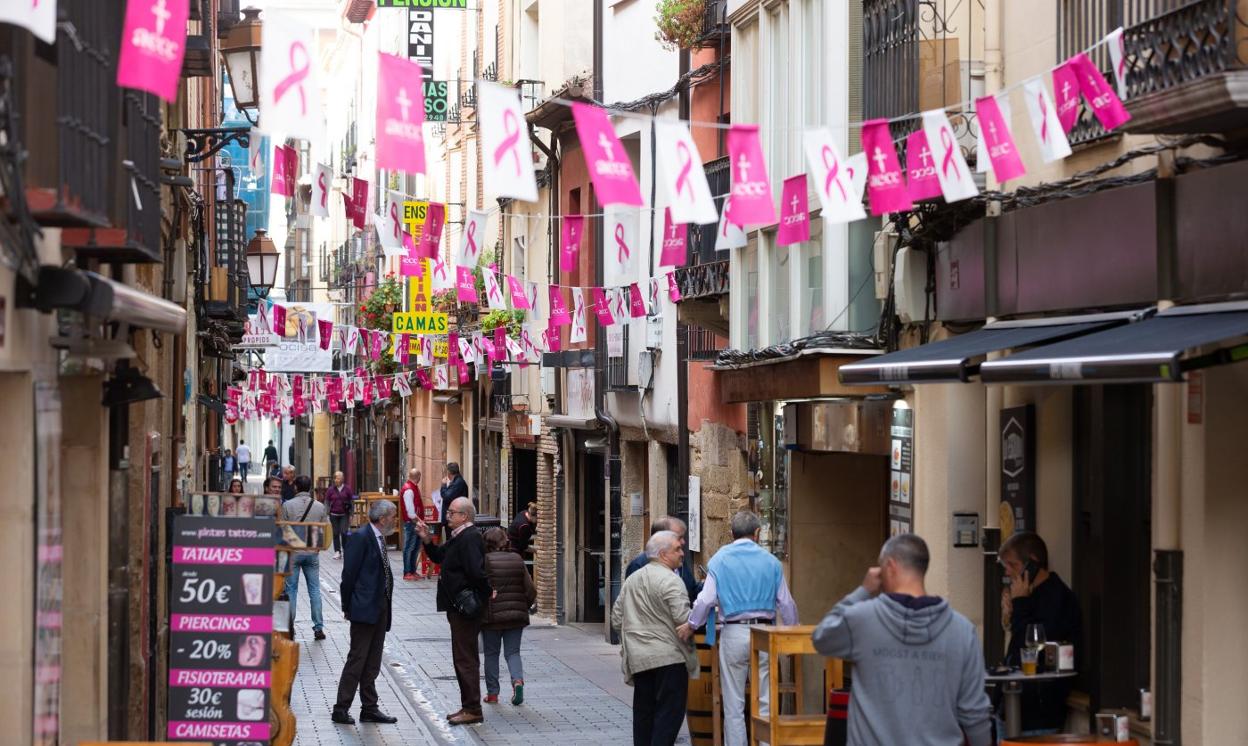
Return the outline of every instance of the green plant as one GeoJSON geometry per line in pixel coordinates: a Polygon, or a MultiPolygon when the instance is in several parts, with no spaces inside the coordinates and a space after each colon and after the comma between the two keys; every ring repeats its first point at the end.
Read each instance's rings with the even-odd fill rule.
{"type": "Polygon", "coordinates": [[[657,5],[654,21],[658,29],[655,37],[666,49],[691,49],[697,44],[702,34],[705,0],[660,0],[657,5]]]}
{"type": "Polygon", "coordinates": [[[518,336],[521,330],[521,326],[525,317],[524,310],[493,310],[480,319],[480,328],[483,333],[491,333],[500,326],[506,326],[508,336],[518,336]]]}
{"type": "Polygon", "coordinates": [[[434,293],[432,297],[432,305],[435,311],[443,313],[455,312],[458,303],[456,289],[452,288],[434,293]]]}
{"type": "Polygon", "coordinates": [[[403,283],[392,273],[388,273],[360,305],[356,315],[357,326],[368,329],[388,331],[392,329],[392,313],[401,310],[402,306],[403,283]]]}

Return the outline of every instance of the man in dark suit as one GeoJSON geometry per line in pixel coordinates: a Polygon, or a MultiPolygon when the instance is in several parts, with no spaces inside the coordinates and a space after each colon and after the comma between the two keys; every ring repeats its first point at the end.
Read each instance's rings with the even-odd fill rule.
{"type": "Polygon", "coordinates": [[[491,593],[484,567],[485,546],[482,536],[474,525],[475,509],[468,497],[460,497],[450,502],[444,513],[445,522],[450,531],[449,539],[441,545],[432,544],[430,528],[422,521],[418,521],[417,530],[429,559],[441,566],[437,590],[437,611],[446,611],[451,630],[452,656],[461,694],[461,710],[448,716],[447,721],[454,726],[482,722],[480,683],[480,658],[478,641],[482,614],[466,615],[456,608],[456,597],[467,588],[476,593],[479,609],[483,611],[491,593]]]}
{"type": "Polygon", "coordinates": [[[391,625],[391,605],[394,577],[386,553],[385,540],[397,529],[397,509],[394,503],[380,499],[370,506],[369,515],[370,525],[354,533],[346,544],[340,590],[344,615],[350,622],[350,649],[340,680],[336,704],[332,712],[333,723],[355,724],[349,711],[358,687],[361,701],[360,721],[393,724],[398,719],[379,710],[375,682],[381,667],[385,636],[391,625]]]}
{"type": "MultiPolygon", "coordinates": [[[[679,518],[669,515],[664,515],[653,521],[651,528],[651,536],[660,531],[670,531],[676,534],[680,541],[682,548],[686,547],[687,524],[679,518]]],[[[685,585],[692,606],[702,588],[702,583],[697,582],[688,561],[688,553],[685,553],[685,561],[676,571],[685,585]]],[[[626,579],[637,571],[647,566],[650,559],[644,551],[627,564],[625,575],[626,579]]]]}
{"type": "MultiPolygon", "coordinates": [[[[441,493],[442,501],[445,506],[455,499],[461,497],[470,498],[469,488],[461,473],[460,466],[455,462],[450,462],[446,465],[444,479],[442,480],[441,493]]],[[[474,512],[478,505],[477,501],[473,500],[474,512]]]]}

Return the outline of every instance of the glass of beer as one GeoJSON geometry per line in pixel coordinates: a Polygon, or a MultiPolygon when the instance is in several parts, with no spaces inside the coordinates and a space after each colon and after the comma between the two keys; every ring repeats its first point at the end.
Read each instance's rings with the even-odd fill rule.
{"type": "Polygon", "coordinates": [[[1023,647],[1020,651],[1022,673],[1027,676],[1032,676],[1037,674],[1037,662],[1039,653],[1039,649],[1034,647],[1023,647]]]}

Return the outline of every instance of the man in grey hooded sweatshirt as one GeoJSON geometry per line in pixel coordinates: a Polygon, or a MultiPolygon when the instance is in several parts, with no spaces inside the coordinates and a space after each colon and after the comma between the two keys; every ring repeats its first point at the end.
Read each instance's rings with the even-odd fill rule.
{"type": "Polygon", "coordinates": [[[924,579],[929,562],[929,551],[923,539],[911,533],[890,538],[881,549],[878,567],[869,568],[861,586],[840,601],[824,618],[812,635],[814,647],[821,654],[855,663],[848,722],[849,746],[962,746],[965,737],[970,746],[987,746],[991,743],[990,706],[985,689],[985,670],[981,648],[974,626],[943,599],[925,594],[924,579]]]}

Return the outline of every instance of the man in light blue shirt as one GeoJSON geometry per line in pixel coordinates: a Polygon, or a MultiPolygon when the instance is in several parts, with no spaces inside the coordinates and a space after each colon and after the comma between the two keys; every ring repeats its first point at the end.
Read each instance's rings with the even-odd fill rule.
{"type": "MultiPolygon", "coordinates": [[[[686,636],[706,622],[712,607],[718,606],[720,672],[725,729],[724,746],[745,746],[744,691],[749,669],[750,624],[774,624],[778,616],[782,625],[797,625],[797,609],[778,559],[757,544],[761,523],[756,513],[744,510],[733,515],[730,525],[734,541],[720,549],[709,562],[707,578],[692,608],[688,621],[681,630],[686,636]]],[[[759,681],[754,683],[754,691],[758,692],[761,716],[769,714],[769,665],[765,656],[760,656],[759,681]]],[[[708,643],[715,638],[708,630],[708,643]]]]}

